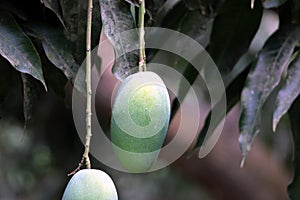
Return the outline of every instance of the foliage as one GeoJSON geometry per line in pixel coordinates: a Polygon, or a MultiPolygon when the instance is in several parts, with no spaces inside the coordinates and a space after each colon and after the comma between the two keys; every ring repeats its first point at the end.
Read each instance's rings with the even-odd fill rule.
{"type": "MultiPolygon", "coordinates": [[[[268,99],[272,94],[277,97],[274,107],[273,122],[274,132],[281,118],[289,112],[295,145],[295,178],[289,189],[291,199],[300,199],[299,184],[299,150],[300,144],[298,135],[299,129],[299,123],[296,110],[299,103],[295,103],[300,94],[299,85],[300,76],[299,72],[300,16],[300,2],[293,0],[272,0],[254,1],[254,8],[250,9],[250,2],[238,0],[176,0],[172,1],[158,0],[149,0],[146,4],[148,25],[173,29],[184,33],[197,41],[206,48],[217,65],[224,79],[227,93],[223,95],[228,101],[228,111],[241,99],[242,111],[240,119],[240,136],[239,140],[244,158],[250,150],[255,136],[259,133],[261,125],[261,114],[268,99]],[[279,26],[277,32],[267,36],[264,46],[260,47],[255,51],[251,51],[251,45],[259,31],[266,27],[259,26],[263,15],[263,9],[272,9],[279,17],[279,26]]],[[[56,91],[59,96],[61,90],[65,85],[65,81],[57,81],[62,79],[61,74],[64,74],[66,80],[72,82],[76,73],[85,57],[85,34],[87,1],[73,0],[50,0],[34,1],[9,0],[0,2],[0,52],[3,65],[9,65],[16,71],[6,70],[1,70],[0,102],[8,91],[17,84],[9,84],[11,81],[9,77],[16,76],[20,73],[22,78],[17,80],[23,83],[24,113],[26,123],[31,117],[38,93],[46,92],[40,88],[56,91]]],[[[124,42],[136,40],[137,34],[124,37],[117,37],[118,33],[136,27],[137,4],[130,4],[131,1],[115,0],[113,4],[106,0],[94,1],[93,28],[93,47],[97,46],[102,22],[105,33],[115,48],[116,53],[122,55],[115,63],[113,70],[114,75],[120,80],[137,71],[138,61],[137,51],[124,54],[124,42]]],[[[182,72],[189,82],[193,83],[199,75],[194,68],[184,60],[166,52],[151,49],[147,51],[149,61],[155,56],[160,56],[170,61],[169,65],[182,72]]],[[[201,146],[207,125],[201,131],[196,147],[201,146]]],[[[186,95],[186,91],[180,91],[180,95],[186,95]]],[[[211,120],[208,114],[206,124],[211,120]]],[[[177,103],[177,108],[171,111],[175,113],[179,106],[177,103]]]]}

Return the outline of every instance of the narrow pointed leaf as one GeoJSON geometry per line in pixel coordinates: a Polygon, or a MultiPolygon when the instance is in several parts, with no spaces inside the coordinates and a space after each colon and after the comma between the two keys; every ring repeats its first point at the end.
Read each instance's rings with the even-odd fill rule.
{"type": "Polygon", "coordinates": [[[275,131],[278,123],[284,114],[286,114],[289,109],[294,101],[300,93],[300,57],[299,53],[295,59],[296,60],[293,60],[288,69],[287,76],[282,87],[279,92],[277,98],[276,97],[275,110],[273,116],[273,131],[275,131]]]}
{"type": "MultiPolygon", "coordinates": [[[[199,9],[190,10],[184,2],[179,2],[170,12],[165,18],[163,22],[163,26],[167,28],[171,28],[184,34],[192,38],[198,42],[204,48],[208,46],[211,31],[212,27],[212,23],[215,15],[214,13],[205,13],[204,10],[206,10],[205,5],[201,5],[203,10],[199,9]]],[[[176,69],[184,69],[183,72],[184,77],[192,85],[196,79],[199,73],[196,69],[185,60],[180,57],[175,55],[171,60],[170,58],[171,62],[169,65],[176,69]]],[[[177,98],[172,105],[171,120],[173,116],[174,116],[180,105],[179,104],[178,99],[183,99],[189,90],[185,87],[180,87],[177,98]]],[[[200,2],[191,2],[189,5],[191,6],[196,3],[198,4],[200,2]]],[[[181,51],[185,51],[184,47],[181,51]]],[[[180,84],[182,86],[182,80],[180,84]]]]}
{"type": "Polygon", "coordinates": [[[63,20],[61,11],[60,6],[58,0],[41,0],[41,4],[42,2],[45,6],[46,7],[53,11],[64,27],[64,22],[63,20]]]}
{"type": "Polygon", "coordinates": [[[38,80],[41,81],[46,90],[46,85],[44,80],[41,61],[39,56],[35,48],[30,40],[27,36],[19,26],[13,17],[10,13],[4,11],[0,11],[0,54],[9,61],[12,66],[17,70],[23,73],[29,74],[38,80]]]}
{"type": "Polygon", "coordinates": [[[30,77],[29,75],[22,73],[21,76],[23,87],[23,108],[25,123],[25,127],[24,125],[25,129],[32,116],[34,108],[34,106],[37,100],[38,96],[38,87],[36,84],[35,80],[30,77]]]}
{"type": "MultiPolygon", "coordinates": [[[[243,67],[244,69],[239,75],[235,77],[235,78],[226,88],[226,93],[225,93],[220,101],[221,103],[225,98],[227,103],[226,108],[228,113],[236,104],[237,104],[240,99],[240,93],[242,92],[243,86],[244,84],[249,71],[250,65],[250,63],[247,67],[243,67]]],[[[224,115],[222,112],[215,117],[213,122],[211,122],[211,118],[212,112],[210,111],[206,118],[204,125],[201,131],[197,140],[196,147],[200,147],[203,143],[206,135],[211,125],[211,130],[215,130],[223,119],[224,115]]],[[[217,109],[219,105],[217,104],[216,104],[213,109],[217,109]]]]}
{"type": "Polygon", "coordinates": [[[130,11],[130,4],[129,4],[122,0],[113,0],[115,1],[107,0],[100,0],[101,14],[102,21],[105,35],[106,35],[114,47],[116,56],[117,58],[113,67],[113,72],[116,78],[120,80],[124,79],[131,74],[138,72],[138,50],[136,50],[129,52],[129,49],[138,49],[139,45],[138,35],[135,31],[130,34],[124,34],[124,32],[136,28],[133,17],[130,11]]]}
{"type": "Polygon", "coordinates": [[[134,6],[135,6],[139,7],[140,3],[139,5],[139,0],[124,0],[127,2],[134,6]]]}
{"type": "Polygon", "coordinates": [[[299,124],[300,114],[299,112],[300,108],[300,97],[298,97],[294,102],[292,105],[291,109],[289,111],[289,116],[291,125],[292,133],[293,131],[294,151],[294,159],[293,163],[294,169],[294,175],[292,183],[288,186],[288,190],[289,196],[291,200],[298,200],[300,197],[300,122],[299,124]]]}
{"type": "Polygon", "coordinates": [[[260,117],[263,105],[270,94],[280,81],[283,72],[291,57],[292,53],[297,41],[298,28],[291,25],[290,26],[282,27],[273,34],[268,40],[259,54],[257,62],[247,78],[245,87],[243,90],[241,99],[242,107],[239,129],[240,127],[240,134],[239,141],[243,157],[244,159],[249,151],[250,151],[253,140],[255,136],[259,131],[260,117]]]}
{"type": "Polygon", "coordinates": [[[213,24],[212,32],[210,42],[210,46],[209,51],[214,61],[222,74],[226,74],[230,72],[234,66],[234,65],[243,54],[247,52],[250,44],[252,40],[258,29],[262,16],[262,7],[258,2],[256,7],[252,10],[249,5],[249,4],[244,1],[238,0],[229,0],[224,3],[217,16],[213,24]]]}
{"type": "Polygon", "coordinates": [[[51,62],[59,69],[62,71],[69,80],[73,81],[77,72],[79,68],[79,66],[74,59],[71,51],[69,47],[66,39],[60,29],[52,26],[39,23],[37,24],[30,24],[26,26],[35,36],[39,38],[41,42],[46,55],[51,62]]]}

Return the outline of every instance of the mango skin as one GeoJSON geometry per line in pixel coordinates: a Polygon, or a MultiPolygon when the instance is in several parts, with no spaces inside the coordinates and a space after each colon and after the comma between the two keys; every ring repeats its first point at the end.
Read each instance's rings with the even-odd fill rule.
{"type": "Polygon", "coordinates": [[[156,160],[158,156],[166,135],[168,129],[170,116],[170,103],[168,91],[162,79],[156,74],[152,72],[140,72],[129,76],[124,80],[119,89],[113,105],[111,123],[111,139],[114,151],[118,161],[124,169],[130,172],[140,173],[148,171],[156,160]]]}
{"type": "Polygon", "coordinates": [[[104,172],[100,170],[92,169],[83,169],[78,172],[72,177],[67,186],[65,190],[63,195],[62,200],[118,200],[117,191],[113,182],[111,178],[104,172]]]}

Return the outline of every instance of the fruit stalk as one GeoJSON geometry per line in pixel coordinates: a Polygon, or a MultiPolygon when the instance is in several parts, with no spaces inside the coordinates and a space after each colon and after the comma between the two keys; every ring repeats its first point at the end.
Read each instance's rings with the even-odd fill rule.
{"type": "Polygon", "coordinates": [[[139,57],[139,71],[146,71],[146,61],[145,46],[145,42],[144,37],[145,33],[144,28],[144,24],[145,6],[145,0],[140,0],[139,13],[139,19],[138,23],[139,31],[139,46],[140,50],[139,57]]]}
{"type": "Polygon", "coordinates": [[[88,0],[87,22],[86,45],[86,94],[86,98],[87,102],[86,103],[86,133],[85,150],[83,156],[83,157],[85,161],[86,168],[90,169],[91,167],[89,156],[90,141],[92,136],[91,125],[91,117],[92,113],[91,108],[91,94],[92,96],[91,87],[91,36],[92,16],[93,2],[92,0],[88,0]]]}

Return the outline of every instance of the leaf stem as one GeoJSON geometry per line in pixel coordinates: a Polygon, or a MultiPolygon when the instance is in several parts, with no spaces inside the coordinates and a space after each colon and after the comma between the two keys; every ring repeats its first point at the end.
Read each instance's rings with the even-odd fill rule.
{"type": "Polygon", "coordinates": [[[91,167],[89,156],[90,143],[92,134],[91,127],[91,117],[92,113],[91,108],[91,94],[92,96],[91,87],[91,36],[92,16],[93,2],[92,0],[88,0],[87,22],[86,43],[86,102],[86,133],[85,150],[83,156],[83,157],[85,161],[86,168],[90,169],[91,167]]]}
{"type": "Polygon", "coordinates": [[[144,37],[145,33],[144,28],[144,24],[145,6],[145,0],[140,0],[139,13],[139,19],[138,23],[139,33],[139,45],[140,49],[139,58],[139,71],[146,71],[146,61],[145,46],[145,42],[144,37]]]}

